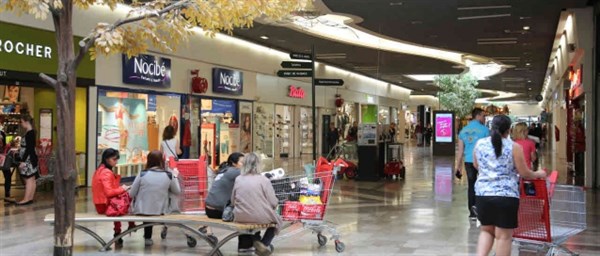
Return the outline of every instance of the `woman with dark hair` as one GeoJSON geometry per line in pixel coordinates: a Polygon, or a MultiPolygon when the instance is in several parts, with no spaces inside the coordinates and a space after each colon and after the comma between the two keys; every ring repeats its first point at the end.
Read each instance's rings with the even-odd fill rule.
{"type": "Polygon", "coordinates": [[[214,181],[210,189],[206,199],[206,213],[209,218],[221,219],[223,211],[231,196],[235,180],[240,174],[240,169],[242,165],[242,161],[245,155],[239,152],[235,152],[228,156],[227,162],[222,163],[220,166],[214,181]]]}
{"type": "MultiPolygon", "coordinates": [[[[148,155],[146,169],[141,172],[135,179],[131,188],[130,194],[133,199],[132,210],[132,214],[143,215],[162,215],[171,213],[172,206],[170,204],[170,195],[179,195],[181,191],[178,179],[179,172],[176,168],[170,172],[164,170],[163,154],[157,150],[153,150],[148,155]]],[[[144,228],[145,245],[150,247],[153,243],[152,238],[152,226],[144,228]]]]}
{"type": "Polygon", "coordinates": [[[36,189],[36,179],[40,177],[38,169],[38,159],[35,148],[36,146],[36,137],[35,130],[33,130],[34,125],[32,116],[24,115],[21,118],[21,126],[26,132],[21,141],[21,146],[19,170],[20,175],[25,182],[25,194],[23,199],[15,204],[18,206],[32,204],[36,189]]]}
{"type": "MultiPolygon", "coordinates": [[[[130,187],[126,185],[120,185],[121,176],[113,172],[113,168],[117,165],[120,155],[119,151],[112,148],[108,148],[103,151],[100,165],[95,172],[92,178],[92,192],[94,205],[98,214],[105,214],[108,204],[108,199],[126,192],[130,187]]],[[[114,222],[114,236],[121,234],[121,222],[114,222]]],[[[123,245],[123,240],[119,239],[116,243],[118,245],[123,245]]],[[[129,228],[134,227],[134,223],[129,221],[129,228]]]]}
{"type": "Polygon", "coordinates": [[[510,255],[511,251],[513,229],[518,226],[519,191],[518,186],[518,174],[525,178],[546,178],[546,173],[542,171],[534,172],[527,167],[522,147],[508,138],[510,131],[511,121],[506,115],[498,115],[493,118],[492,123],[491,137],[482,138],[476,144],[473,152],[474,166],[480,171],[475,186],[477,216],[481,224],[477,252],[478,256],[488,255],[495,240],[496,244],[496,256],[510,255]]]}
{"type": "Polygon", "coordinates": [[[160,146],[160,152],[162,152],[164,156],[167,161],[171,157],[178,158],[177,156],[181,154],[182,152],[180,148],[179,142],[175,136],[176,132],[174,127],[170,125],[166,126],[163,132],[163,137],[162,135],[163,140],[160,146]]]}

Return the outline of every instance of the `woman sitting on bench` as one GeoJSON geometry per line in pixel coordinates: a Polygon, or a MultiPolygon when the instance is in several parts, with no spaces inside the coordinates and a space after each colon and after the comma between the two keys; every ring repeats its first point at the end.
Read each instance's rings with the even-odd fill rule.
{"type": "Polygon", "coordinates": [[[260,231],[253,236],[249,235],[243,235],[239,236],[240,244],[252,243],[256,249],[256,253],[261,256],[269,256],[272,252],[271,243],[274,237],[281,227],[282,221],[275,211],[278,204],[278,200],[275,194],[271,181],[267,178],[260,174],[259,168],[260,164],[260,157],[254,153],[247,153],[242,162],[241,175],[236,178],[231,198],[232,205],[234,206],[234,221],[239,223],[268,224],[277,223],[276,228],[271,227],[266,230],[264,236],[260,238],[260,231]]]}
{"type": "MultiPolygon", "coordinates": [[[[169,172],[164,170],[163,153],[157,150],[153,150],[148,154],[146,170],[143,170],[136,178],[131,188],[130,194],[133,199],[132,214],[141,215],[160,215],[169,214],[173,208],[170,204],[169,195],[179,195],[181,191],[178,179],[179,172],[176,168],[169,172]]],[[[145,245],[150,247],[153,243],[152,238],[152,226],[144,228],[145,245]]]]}
{"type": "MultiPolygon", "coordinates": [[[[111,148],[103,150],[101,164],[95,172],[92,179],[92,187],[93,201],[98,214],[105,214],[108,207],[108,198],[114,197],[126,192],[130,187],[126,185],[120,185],[121,176],[113,172],[113,168],[117,165],[120,155],[118,150],[111,148]]],[[[114,236],[121,234],[121,222],[114,222],[114,236]]],[[[116,242],[117,247],[123,245],[123,239],[119,239],[116,242]]],[[[133,228],[135,226],[134,222],[129,222],[129,228],[133,228]]]]}

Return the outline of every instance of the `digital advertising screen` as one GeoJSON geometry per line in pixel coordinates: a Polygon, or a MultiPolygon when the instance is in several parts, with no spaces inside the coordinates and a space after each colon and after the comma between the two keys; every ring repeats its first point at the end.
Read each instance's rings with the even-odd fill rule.
{"type": "Polygon", "coordinates": [[[453,142],[453,122],[454,118],[452,113],[435,113],[435,142],[449,143],[453,142]]]}

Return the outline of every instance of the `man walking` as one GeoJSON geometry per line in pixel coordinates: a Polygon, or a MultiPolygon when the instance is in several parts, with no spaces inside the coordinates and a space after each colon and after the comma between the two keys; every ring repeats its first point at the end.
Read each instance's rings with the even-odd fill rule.
{"type": "Polygon", "coordinates": [[[482,108],[474,108],[471,114],[472,119],[467,126],[463,127],[459,134],[456,168],[456,174],[459,179],[462,175],[462,171],[463,161],[464,159],[464,165],[467,173],[468,181],[468,200],[469,218],[474,221],[476,218],[475,214],[472,209],[475,204],[475,194],[474,187],[477,179],[478,171],[473,164],[473,150],[478,140],[485,137],[489,136],[489,129],[484,125],[485,121],[485,114],[482,108]]]}

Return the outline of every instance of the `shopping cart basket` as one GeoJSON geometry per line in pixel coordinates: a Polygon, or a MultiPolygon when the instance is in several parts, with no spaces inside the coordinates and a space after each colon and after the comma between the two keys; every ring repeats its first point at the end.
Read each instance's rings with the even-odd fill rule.
{"type": "MultiPolygon", "coordinates": [[[[205,199],[208,193],[207,184],[207,165],[206,156],[202,156],[198,159],[182,159],[176,160],[172,157],[169,159],[167,164],[170,169],[178,169],[179,173],[179,178],[181,193],[178,198],[171,198],[171,200],[178,200],[179,211],[184,214],[204,214],[205,206],[205,199]]],[[[197,244],[197,240],[193,237],[186,234],[188,247],[195,247],[197,244]]],[[[164,239],[167,237],[167,228],[165,225],[161,232],[161,238],[164,239]]],[[[216,244],[219,240],[214,236],[208,234],[208,238],[210,239],[216,244]]],[[[206,233],[206,228],[200,228],[201,232],[206,233]]]]}
{"type": "MultiPolygon", "coordinates": [[[[521,194],[519,212],[519,227],[514,230],[513,238],[519,245],[519,250],[534,249],[537,251],[548,249],[547,255],[554,255],[560,251],[573,255],[578,255],[561,245],[569,238],[583,231],[587,228],[586,218],[585,195],[583,188],[569,185],[558,185],[551,181],[548,187],[546,180],[523,180],[520,185],[521,194]]],[[[556,173],[553,172],[550,179],[556,180],[556,173]]]]}
{"type": "Polygon", "coordinates": [[[323,159],[321,159],[315,170],[314,176],[310,174],[297,176],[289,176],[279,179],[271,181],[273,185],[276,195],[279,201],[278,212],[284,221],[288,222],[283,229],[289,229],[296,224],[301,224],[301,227],[277,237],[277,240],[284,239],[306,230],[310,230],[317,235],[318,243],[322,246],[326,245],[328,239],[324,234],[325,230],[331,234],[330,239],[334,240],[336,252],[343,252],[345,248],[345,244],[339,240],[340,237],[334,224],[324,219],[330,199],[337,173],[341,166],[330,163],[323,159]]]}

